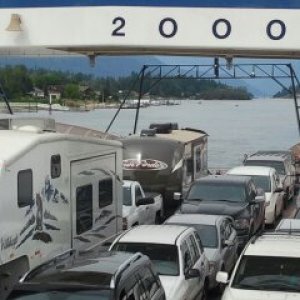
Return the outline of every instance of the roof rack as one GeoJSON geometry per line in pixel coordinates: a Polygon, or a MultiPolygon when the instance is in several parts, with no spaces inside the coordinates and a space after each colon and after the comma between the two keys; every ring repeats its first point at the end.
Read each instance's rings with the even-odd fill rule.
{"type": "Polygon", "coordinates": [[[275,151],[277,150],[273,150],[267,151],[269,150],[264,150],[262,151],[258,151],[253,154],[250,155],[250,157],[255,156],[270,156],[285,157],[291,155],[291,151],[285,150],[287,151],[283,150],[281,150],[275,151]]]}
{"type": "Polygon", "coordinates": [[[132,257],[127,260],[122,264],[119,267],[116,273],[115,278],[112,279],[110,286],[112,288],[114,288],[116,283],[119,282],[121,276],[128,268],[131,265],[143,256],[142,253],[138,252],[139,253],[135,253],[132,257]]]}
{"type": "Polygon", "coordinates": [[[76,250],[72,249],[70,249],[58,255],[51,259],[40,265],[39,265],[26,273],[25,274],[21,280],[22,281],[31,279],[44,271],[53,266],[55,266],[59,263],[73,256],[76,252],[76,250]]]}

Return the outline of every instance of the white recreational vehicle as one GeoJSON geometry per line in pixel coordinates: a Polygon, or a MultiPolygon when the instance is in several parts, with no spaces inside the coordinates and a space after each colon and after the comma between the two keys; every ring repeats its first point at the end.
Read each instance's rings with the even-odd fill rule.
{"type": "Polygon", "coordinates": [[[0,119],[0,248],[0,292],[10,282],[26,270],[44,262],[50,258],[71,248],[88,250],[96,245],[103,244],[110,241],[122,230],[122,143],[115,141],[58,133],[53,119],[0,119]]]}

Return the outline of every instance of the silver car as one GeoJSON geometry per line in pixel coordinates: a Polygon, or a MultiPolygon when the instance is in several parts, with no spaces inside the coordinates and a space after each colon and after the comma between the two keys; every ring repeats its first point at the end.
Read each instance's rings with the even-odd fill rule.
{"type": "Polygon", "coordinates": [[[205,254],[209,261],[209,289],[217,289],[222,287],[216,282],[216,275],[218,271],[222,270],[230,273],[232,270],[238,257],[238,243],[236,230],[234,228],[234,220],[229,216],[218,215],[186,214],[177,214],[179,215],[174,215],[165,221],[165,224],[176,224],[194,227],[200,236],[202,245],[204,249],[205,254]]]}

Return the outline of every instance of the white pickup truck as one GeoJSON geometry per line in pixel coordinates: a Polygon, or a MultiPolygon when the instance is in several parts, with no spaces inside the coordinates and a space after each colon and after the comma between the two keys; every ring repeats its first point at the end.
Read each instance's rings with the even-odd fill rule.
{"type": "Polygon", "coordinates": [[[163,199],[161,194],[155,193],[145,193],[140,183],[136,181],[124,180],[123,183],[123,207],[122,211],[123,215],[123,229],[125,230],[133,226],[145,224],[159,224],[164,214],[163,209],[163,199]]]}

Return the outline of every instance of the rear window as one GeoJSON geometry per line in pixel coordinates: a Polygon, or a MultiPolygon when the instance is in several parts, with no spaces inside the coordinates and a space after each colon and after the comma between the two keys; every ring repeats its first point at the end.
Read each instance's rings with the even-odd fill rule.
{"type": "Polygon", "coordinates": [[[274,168],[277,172],[277,173],[281,175],[285,175],[286,174],[285,165],[284,167],[284,162],[280,161],[262,160],[246,160],[244,164],[244,165],[249,166],[261,166],[270,167],[274,168]]]}
{"type": "Polygon", "coordinates": [[[81,299],[90,300],[111,300],[111,290],[101,290],[96,288],[94,289],[86,289],[83,287],[80,288],[76,287],[53,288],[47,287],[34,287],[32,288],[26,288],[26,290],[22,289],[15,289],[7,299],[30,300],[48,300],[52,299],[58,300],[62,299],[67,300],[67,299],[78,300],[83,300],[81,299]]]}
{"type": "Polygon", "coordinates": [[[53,273],[36,277],[30,280],[33,282],[37,282],[42,284],[45,283],[57,284],[61,283],[68,284],[80,284],[85,285],[83,284],[109,286],[112,278],[112,274],[108,273],[87,271],[86,272],[74,271],[65,271],[57,273],[53,273]]]}
{"type": "Polygon", "coordinates": [[[268,176],[251,176],[252,179],[256,187],[259,188],[263,189],[266,192],[270,192],[271,190],[271,184],[270,177],[268,176]]]}
{"type": "Polygon", "coordinates": [[[245,186],[241,184],[222,184],[219,182],[200,182],[193,185],[188,193],[187,200],[198,200],[213,201],[224,200],[236,202],[242,202],[246,201],[246,197],[245,186]]]}
{"type": "Polygon", "coordinates": [[[179,276],[179,266],[177,246],[173,245],[162,244],[134,243],[116,243],[113,248],[114,251],[122,251],[129,252],[133,253],[140,252],[149,257],[153,264],[158,274],[162,275],[171,276],[179,276]]]}

